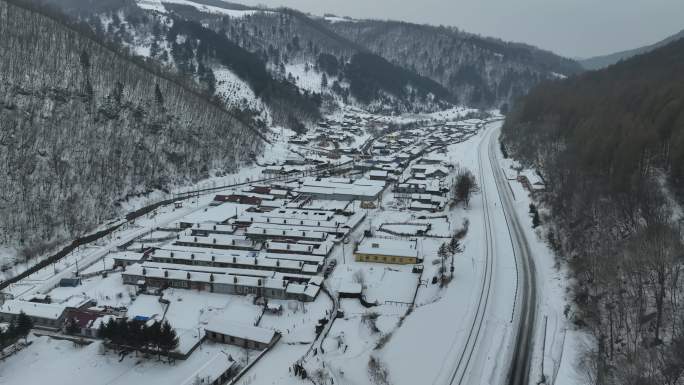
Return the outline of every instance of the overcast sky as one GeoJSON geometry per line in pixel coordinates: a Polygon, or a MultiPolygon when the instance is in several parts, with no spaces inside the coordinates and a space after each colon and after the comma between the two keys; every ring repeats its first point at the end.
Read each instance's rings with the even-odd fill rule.
{"type": "Polygon", "coordinates": [[[452,25],[466,31],[513,41],[526,42],[571,57],[586,57],[605,54],[653,43],[684,29],[684,0],[374,0],[235,0],[235,2],[253,5],[279,6],[284,5],[315,14],[331,13],[359,18],[397,19],[421,23],[452,25]]]}

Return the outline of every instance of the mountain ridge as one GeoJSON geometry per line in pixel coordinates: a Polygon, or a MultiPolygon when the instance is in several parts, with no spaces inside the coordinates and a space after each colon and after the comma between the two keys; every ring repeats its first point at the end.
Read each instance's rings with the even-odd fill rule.
{"type": "Polygon", "coordinates": [[[593,70],[600,69],[640,54],[646,53],[675,41],[684,37],[684,29],[676,33],[669,36],[664,39],[652,44],[647,45],[631,49],[615,52],[610,54],[595,56],[588,58],[580,59],[576,60],[587,70],[593,70]]]}

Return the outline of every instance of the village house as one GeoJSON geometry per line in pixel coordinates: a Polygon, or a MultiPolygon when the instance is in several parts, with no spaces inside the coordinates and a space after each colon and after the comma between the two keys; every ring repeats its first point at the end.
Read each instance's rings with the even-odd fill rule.
{"type": "Polygon", "coordinates": [[[267,270],[286,273],[307,274],[316,274],[322,266],[321,261],[312,261],[314,262],[287,259],[259,257],[255,252],[249,251],[214,252],[192,251],[159,249],[150,254],[149,262],[168,263],[186,265],[228,268],[238,269],[267,270]]]}
{"type": "Polygon", "coordinates": [[[355,260],[361,262],[376,262],[396,264],[414,264],[422,262],[418,255],[417,244],[417,240],[407,240],[380,238],[363,238],[354,252],[355,260]]]}
{"type": "Polygon", "coordinates": [[[41,303],[18,300],[6,300],[0,307],[0,322],[10,322],[22,312],[30,318],[36,328],[51,330],[58,330],[62,327],[66,306],[58,304],[41,303]]]}
{"type": "Polygon", "coordinates": [[[240,364],[229,355],[223,352],[219,352],[201,366],[200,369],[190,375],[185,381],[181,382],[181,385],[221,385],[227,383],[229,379],[233,378],[240,370],[240,364]]]}
{"type": "Polygon", "coordinates": [[[369,172],[369,179],[372,180],[382,181],[386,181],[388,177],[388,172],[386,171],[377,170],[373,170],[369,172]]]}
{"type": "Polygon", "coordinates": [[[251,294],[268,298],[283,299],[291,299],[308,302],[314,300],[319,293],[323,278],[319,276],[288,274],[270,271],[260,270],[234,269],[145,262],[147,263],[133,265],[126,269],[122,274],[123,283],[136,286],[141,289],[152,288],[170,288],[187,289],[227,294],[244,295],[251,294]]]}
{"type": "Polygon", "coordinates": [[[123,267],[131,265],[137,263],[141,262],[145,257],[147,253],[143,253],[128,251],[124,251],[113,253],[109,255],[113,260],[113,268],[119,267],[123,267]]]}
{"type": "Polygon", "coordinates": [[[98,337],[98,331],[101,324],[106,324],[111,319],[117,318],[115,315],[109,314],[107,312],[95,309],[87,309],[69,308],[65,311],[63,329],[64,332],[77,334],[85,337],[94,338],[98,337]]]}
{"type": "Polygon", "coordinates": [[[262,350],[276,343],[279,336],[275,331],[268,329],[218,318],[215,318],[210,320],[204,328],[208,339],[216,342],[229,344],[256,350],[262,350]]]}

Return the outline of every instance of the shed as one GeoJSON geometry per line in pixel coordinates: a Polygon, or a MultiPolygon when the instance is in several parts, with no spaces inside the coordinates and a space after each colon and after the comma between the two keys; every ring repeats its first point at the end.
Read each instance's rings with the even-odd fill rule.
{"type": "Polygon", "coordinates": [[[272,344],[276,342],[276,332],[270,329],[268,329],[219,318],[213,318],[205,327],[206,336],[211,340],[222,343],[226,343],[251,349],[263,350],[272,344]]]}

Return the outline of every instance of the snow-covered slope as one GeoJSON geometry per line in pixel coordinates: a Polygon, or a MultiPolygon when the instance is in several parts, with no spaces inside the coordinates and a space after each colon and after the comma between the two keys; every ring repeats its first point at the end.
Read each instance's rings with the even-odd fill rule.
{"type": "Polygon", "coordinates": [[[140,8],[162,12],[166,12],[167,10],[163,3],[186,5],[196,8],[198,11],[232,17],[233,18],[239,18],[252,15],[258,12],[270,12],[256,9],[233,9],[227,4],[224,6],[214,6],[188,0],[136,0],[136,2],[140,8]]]}

